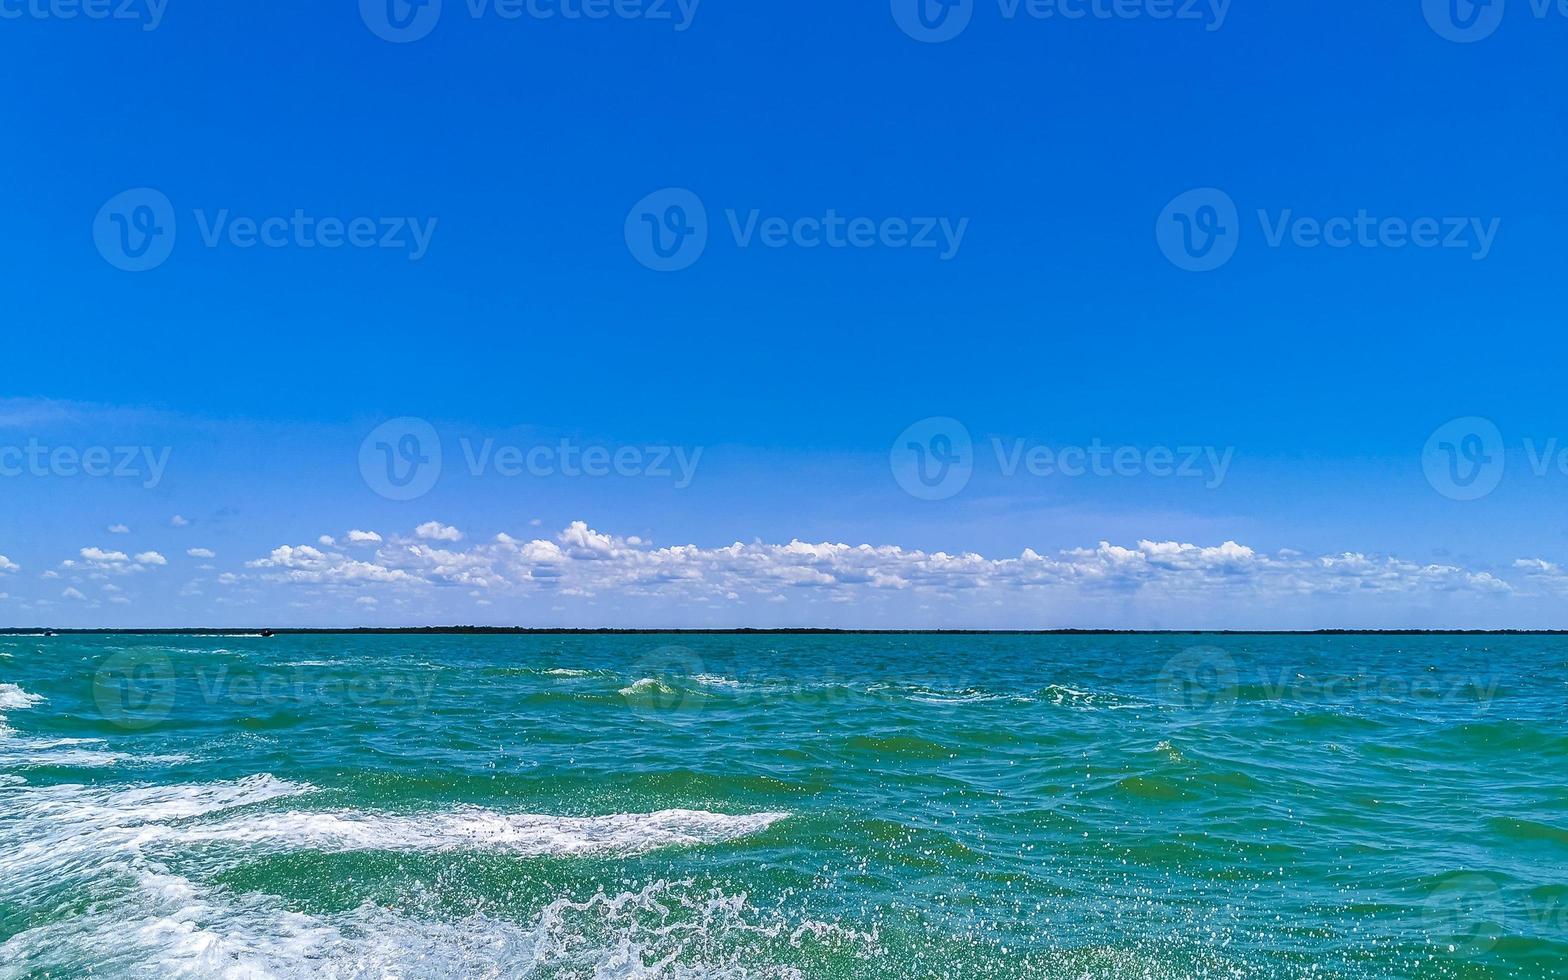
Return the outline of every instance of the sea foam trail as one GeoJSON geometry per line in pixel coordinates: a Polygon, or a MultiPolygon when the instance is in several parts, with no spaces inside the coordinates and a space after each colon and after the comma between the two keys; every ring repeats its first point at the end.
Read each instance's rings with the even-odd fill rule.
{"type": "Polygon", "coordinates": [[[47,829],[42,821],[78,827],[131,826],[195,817],[224,810],[315,792],[314,786],[283,780],[266,773],[230,782],[119,787],[90,787],[78,785],[31,786],[9,797],[3,815],[32,827],[47,829]]]}
{"type": "Polygon", "coordinates": [[[318,915],[294,911],[275,895],[235,893],[185,876],[198,868],[202,878],[246,860],[247,845],[290,850],[498,848],[513,854],[635,853],[662,846],[728,840],[768,827],[784,814],[727,815],[685,810],[575,818],[468,810],[397,816],[357,812],[261,812],[255,806],[316,793],[315,787],[263,774],[233,782],[109,788],[76,785],[28,786],[7,779],[0,804],[0,902],[21,909],[60,887],[95,896],[91,908],[15,934],[0,945],[0,980],[54,973],[118,977],[284,978],[325,977],[404,978],[570,976],[680,980],[739,977],[795,980],[803,975],[792,968],[773,966],[755,950],[753,940],[866,946],[869,938],[829,923],[790,920],[750,905],[744,895],[726,895],[683,882],[660,882],[640,891],[557,900],[523,922],[478,914],[455,919],[415,907],[388,909],[373,905],[318,915]]]}
{"type": "Polygon", "coordinates": [[[0,850],[0,902],[25,903],[29,896],[66,883],[78,884],[147,866],[146,849],[169,837],[174,829],[166,823],[310,792],[312,787],[261,775],[229,783],[113,788],[60,785],[48,786],[8,785],[0,796],[0,836],[8,845],[0,850]]]}
{"type": "Polygon", "coordinates": [[[164,978],[385,978],[443,980],[454,978],[592,977],[601,980],[801,980],[799,969],[771,964],[754,950],[758,942],[852,949],[863,957],[877,955],[879,937],[821,921],[792,922],[752,906],[745,896],[699,889],[688,882],[660,881],[638,891],[595,895],[584,900],[556,899],[530,919],[516,922],[480,913],[453,919],[366,904],[348,911],[318,915],[289,911],[275,898],[205,887],[164,871],[139,874],[135,889],[114,912],[99,911],[23,932],[0,945],[0,979],[20,978],[51,970],[73,971],[90,962],[97,976],[164,978]]]}
{"type": "Polygon", "coordinates": [[[224,842],[330,852],[487,850],[522,856],[567,856],[640,853],[667,847],[721,843],[756,833],[789,816],[785,812],[730,815],[688,810],[589,817],[569,817],[535,814],[510,814],[480,809],[460,809],[447,812],[395,815],[347,811],[262,812],[170,829],[170,833],[184,843],[224,842]]]}

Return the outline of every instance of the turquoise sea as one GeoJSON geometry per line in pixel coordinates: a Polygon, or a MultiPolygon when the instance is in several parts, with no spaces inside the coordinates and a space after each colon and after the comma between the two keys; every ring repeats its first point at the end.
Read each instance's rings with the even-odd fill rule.
{"type": "Polygon", "coordinates": [[[0,636],[0,977],[830,977],[834,978],[1561,977],[1568,969],[1568,638],[1544,636],[860,635],[163,636],[0,636]]]}

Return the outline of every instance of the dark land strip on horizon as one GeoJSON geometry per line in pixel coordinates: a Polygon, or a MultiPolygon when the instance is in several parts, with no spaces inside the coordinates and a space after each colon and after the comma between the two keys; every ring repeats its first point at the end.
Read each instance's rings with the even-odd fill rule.
{"type": "Polygon", "coordinates": [[[1433,635],[1479,636],[1498,635],[1551,636],[1568,635],[1568,630],[1554,629],[1358,629],[1338,628],[1307,630],[1222,629],[926,629],[756,628],[587,628],[432,626],[425,627],[257,628],[223,628],[201,627],[179,628],[118,628],[0,627],[0,636],[85,635],[132,636],[224,636],[443,635],[834,635],[1081,636],[1252,636],[1433,635]]]}

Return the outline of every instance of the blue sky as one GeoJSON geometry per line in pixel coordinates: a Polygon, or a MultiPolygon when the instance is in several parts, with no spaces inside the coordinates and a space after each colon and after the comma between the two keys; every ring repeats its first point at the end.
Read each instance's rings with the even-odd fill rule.
{"type": "Polygon", "coordinates": [[[1408,0],[1335,10],[1209,4],[968,2],[928,35],[913,4],[621,4],[455,0],[415,10],[399,44],[378,2],[279,2],[255,8],[137,0],[118,18],[69,17],[45,0],[3,0],[0,51],[17,95],[1,108],[8,229],[0,241],[10,371],[0,410],[1,623],[65,625],[515,623],[526,625],[1568,626],[1560,610],[1567,472],[1539,457],[1568,431],[1561,390],[1564,222],[1561,58],[1568,17],[1521,0],[1479,10],[1408,0]],[[379,425],[422,419],[443,449],[440,479],[414,500],[388,499],[360,469],[361,448],[379,425]],[[67,463],[6,468],[5,448],[148,448],[135,472],[91,478],[67,463]],[[914,441],[934,460],[967,433],[970,479],[941,499],[908,490],[914,441]],[[486,443],[554,463],[511,476],[469,461],[486,443]],[[1124,451],[1121,469],[1064,476],[1054,461],[1099,448],[1124,451]],[[560,460],[591,449],[628,461],[603,476],[562,474],[560,460]],[[682,248],[660,260],[650,233],[682,248]]]}

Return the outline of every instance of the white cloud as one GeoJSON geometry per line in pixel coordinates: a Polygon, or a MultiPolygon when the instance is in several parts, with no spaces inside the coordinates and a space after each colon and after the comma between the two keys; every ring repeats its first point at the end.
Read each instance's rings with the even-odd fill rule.
{"type": "Polygon", "coordinates": [[[130,528],[124,524],[113,524],[107,528],[109,533],[118,534],[126,534],[130,533],[130,528]]]}
{"type": "Polygon", "coordinates": [[[1515,560],[1513,567],[1532,585],[1553,594],[1557,593],[1568,592],[1568,570],[1556,563],[1537,558],[1515,560]]]}
{"type": "Polygon", "coordinates": [[[1555,576],[1563,574],[1561,567],[1557,564],[1537,558],[1532,559],[1519,559],[1514,562],[1514,567],[1530,574],[1555,576]]]}
{"type": "Polygon", "coordinates": [[[416,582],[415,578],[407,572],[386,567],[380,564],[350,558],[340,553],[322,551],[309,545],[285,546],[274,549],[268,557],[247,563],[247,567],[260,570],[269,577],[289,581],[311,583],[343,583],[350,582],[405,583],[416,582]]]}
{"type": "Polygon", "coordinates": [[[332,547],[336,545],[336,541],[334,537],[329,535],[321,535],[318,539],[319,544],[324,547],[332,547]]]}
{"type": "Polygon", "coordinates": [[[416,536],[422,539],[450,542],[457,542],[463,539],[464,535],[457,528],[434,521],[429,521],[416,528],[416,536]]]}
{"type": "Polygon", "coordinates": [[[68,587],[61,594],[63,598],[86,601],[86,596],[74,587],[68,587]]]}
{"type": "Polygon", "coordinates": [[[1314,558],[1284,551],[1268,554],[1232,540],[1210,545],[1142,539],[1129,547],[1108,543],[1045,555],[1028,548],[1012,559],[927,551],[896,546],[823,542],[736,543],[723,547],[657,546],[636,536],[618,537],[575,521],[552,539],[522,540],[502,532],[490,540],[460,547],[444,525],[422,525],[413,539],[393,537],[369,561],[310,546],[283,546],[249,565],[267,580],[322,585],[393,586],[404,592],[460,586],[484,596],[642,597],[656,602],[713,603],[772,601],[795,593],[813,601],[852,602],[903,595],[915,603],[958,602],[1002,604],[1017,609],[1037,608],[1040,601],[1060,599],[1063,604],[1153,602],[1180,608],[1250,608],[1274,600],[1290,603],[1304,596],[1335,597],[1402,596],[1436,605],[1457,592],[1480,598],[1512,592],[1515,586],[1490,572],[1351,552],[1314,558]]]}
{"type": "Polygon", "coordinates": [[[189,548],[186,553],[189,557],[201,559],[211,559],[216,557],[215,551],[205,548],[189,548]]]}
{"type": "MultiPolygon", "coordinates": [[[[78,552],[91,572],[123,575],[146,572],[150,566],[161,566],[167,564],[167,560],[157,551],[147,551],[139,553],[133,558],[122,551],[108,550],[96,547],[84,547],[78,552]]],[[[61,568],[74,569],[78,568],[78,563],[69,559],[61,563],[61,568]]]]}
{"type": "Polygon", "coordinates": [[[179,514],[176,514],[171,517],[170,522],[171,526],[176,527],[183,527],[187,526],[191,523],[189,519],[179,514]]]}
{"type": "MultiPolygon", "coordinates": [[[[380,534],[372,531],[354,530],[350,530],[347,535],[347,539],[350,543],[363,544],[377,544],[382,543],[383,539],[380,534]]],[[[327,544],[324,540],[322,544],[327,544]]]]}
{"type": "Polygon", "coordinates": [[[20,566],[12,561],[4,555],[0,555],[0,573],[13,573],[20,570],[20,566]]]}
{"type": "Polygon", "coordinates": [[[83,547],[79,552],[82,557],[90,562],[107,563],[124,563],[130,560],[126,553],[118,551],[108,551],[95,547],[83,547]]]}

